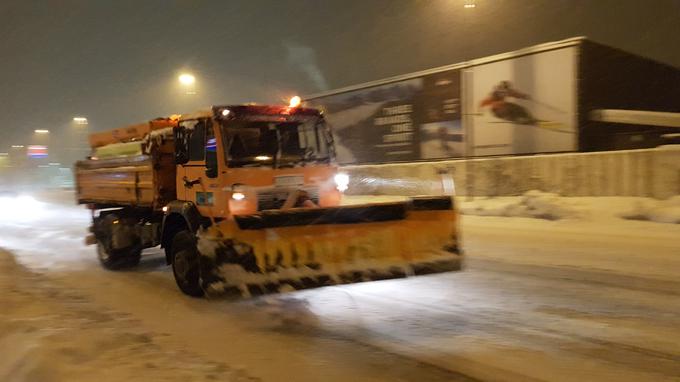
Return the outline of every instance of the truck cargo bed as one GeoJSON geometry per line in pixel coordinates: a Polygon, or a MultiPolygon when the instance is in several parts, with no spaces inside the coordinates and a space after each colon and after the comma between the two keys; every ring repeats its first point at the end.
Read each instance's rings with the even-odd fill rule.
{"type": "Polygon", "coordinates": [[[84,160],[76,163],[75,173],[78,203],[83,204],[91,204],[148,207],[155,209],[159,209],[170,201],[175,199],[175,167],[170,148],[166,147],[161,147],[148,154],[100,160],[84,160]]]}

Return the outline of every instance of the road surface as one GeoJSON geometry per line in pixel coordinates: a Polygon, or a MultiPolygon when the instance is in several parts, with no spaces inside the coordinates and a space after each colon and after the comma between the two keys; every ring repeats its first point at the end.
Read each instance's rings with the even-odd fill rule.
{"type": "Polygon", "coordinates": [[[37,206],[31,217],[3,216],[0,223],[2,305],[13,307],[0,314],[0,348],[54,348],[36,359],[34,351],[21,352],[0,364],[0,379],[31,380],[48,374],[55,381],[86,375],[101,380],[141,380],[452,381],[680,381],[680,245],[680,226],[646,222],[618,222],[607,225],[598,220],[547,222],[534,219],[467,217],[462,220],[469,266],[464,272],[325,288],[236,302],[187,298],[179,293],[159,250],[148,250],[140,268],[127,272],[109,272],[98,267],[93,248],[80,244],[89,219],[84,210],[64,205],[65,196],[37,206]],[[16,333],[49,333],[39,341],[32,337],[15,337],[16,333]]]}

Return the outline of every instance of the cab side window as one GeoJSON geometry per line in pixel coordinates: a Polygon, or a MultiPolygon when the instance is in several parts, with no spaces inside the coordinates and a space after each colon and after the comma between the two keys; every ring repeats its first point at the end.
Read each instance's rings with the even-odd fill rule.
{"type": "Polygon", "coordinates": [[[208,121],[206,128],[205,154],[206,166],[206,175],[211,178],[216,177],[218,172],[217,151],[217,143],[212,124],[208,121]]]}
{"type": "Polygon", "coordinates": [[[187,121],[194,125],[188,128],[190,134],[189,141],[189,161],[201,161],[205,159],[206,125],[204,120],[200,120],[198,121],[187,121]]]}

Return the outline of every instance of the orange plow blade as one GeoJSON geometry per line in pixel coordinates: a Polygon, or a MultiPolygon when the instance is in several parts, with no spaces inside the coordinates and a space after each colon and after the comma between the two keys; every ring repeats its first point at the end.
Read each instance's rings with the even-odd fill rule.
{"type": "Polygon", "coordinates": [[[264,211],[255,215],[238,216],[233,220],[220,222],[199,234],[198,248],[200,255],[202,286],[209,295],[222,293],[237,294],[245,297],[294,289],[304,289],[332,285],[403,277],[459,270],[462,264],[462,256],[457,239],[457,216],[451,197],[419,197],[407,201],[326,208],[280,210],[264,211]]]}

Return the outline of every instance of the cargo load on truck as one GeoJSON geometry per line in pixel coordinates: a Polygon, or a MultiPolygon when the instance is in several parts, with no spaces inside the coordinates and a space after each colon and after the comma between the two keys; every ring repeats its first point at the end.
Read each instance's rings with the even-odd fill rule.
{"type": "Polygon", "coordinates": [[[336,165],[332,133],[319,110],[295,106],[228,105],[98,134],[90,140],[93,149],[91,157],[76,164],[78,202],[89,206],[93,213],[92,235],[88,241],[96,244],[100,261],[106,268],[119,269],[137,265],[142,249],[159,245],[163,248],[179,288],[188,295],[223,294],[246,296],[347,283],[412,276],[461,269],[462,256],[457,239],[457,216],[453,197],[445,185],[431,196],[384,198],[369,196],[351,198],[344,195],[354,181],[336,165]]]}
{"type": "Polygon", "coordinates": [[[113,205],[147,207],[154,209],[158,209],[175,199],[176,174],[174,160],[174,145],[172,137],[172,130],[177,121],[170,118],[160,118],[144,124],[135,125],[125,129],[117,129],[105,132],[95,133],[90,136],[92,154],[89,159],[77,162],[75,174],[78,187],[78,203],[92,203],[102,205],[113,205]]]}

